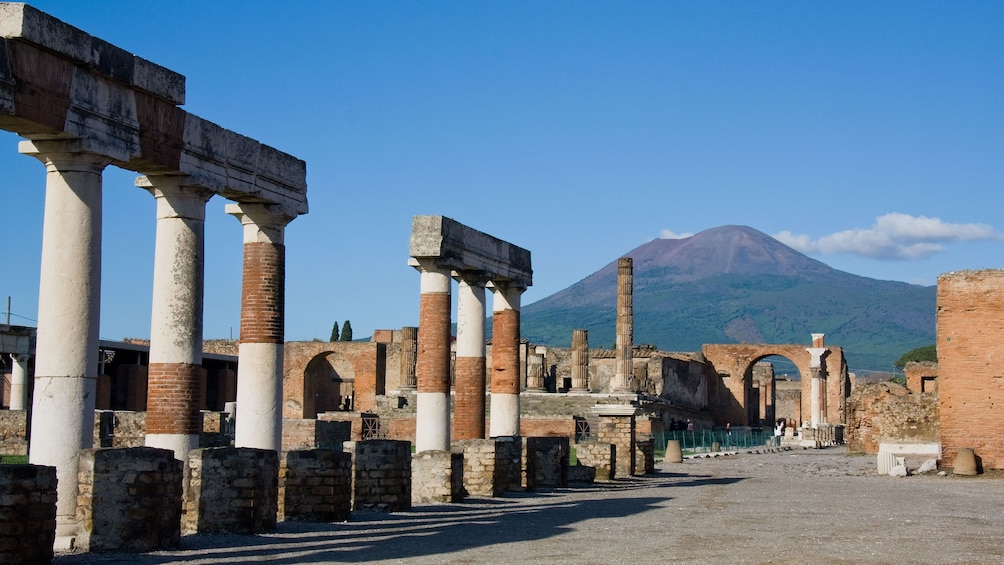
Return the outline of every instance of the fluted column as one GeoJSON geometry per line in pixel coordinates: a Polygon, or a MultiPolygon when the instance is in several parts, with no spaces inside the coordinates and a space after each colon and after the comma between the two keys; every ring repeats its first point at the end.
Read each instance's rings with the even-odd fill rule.
{"type": "Polygon", "coordinates": [[[405,390],[413,390],[417,388],[416,373],[416,360],[418,328],[409,326],[402,328],[401,336],[400,371],[400,383],[399,388],[405,390]]]}
{"type": "Polygon", "coordinates": [[[36,354],[29,460],[31,464],[55,466],[57,470],[57,528],[60,534],[71,533],[75,527],[78,489],[77,470],[80,450],[92,447],[98,359],[100,296],[102,198],[102,172],[111,159],[82,151],[77,141],[21,141],[19,152],[35,157],[45,164],[47,173],[42,243],[36,354]]]}
{"type": "Polygon", "coordinates": [[[545,355],[540,353],[530,353],[527,357],[527,376],[526,389],[532,391],[542,392],[546,391],[545,382],[544,363],[545,355]]]}
{"type": "Polygon", "coordinates": [[[137,178],[136,185],[147,190],[157,199],[157,216],[147,397],[146,445],[173,450],[177,459],[184,461],[191,450],[198,448],[201,428],[203,315],[204,277],[204,231],[206,202],[214,195],[211,191],[182,185],[186,177],[149,176],[137,178]]]}
{"type": "Polygon", "coordinates": [[[12,362],[9,410],[25,410],[27,405],[27,364],[29,355],[15,353],[10,355],[12,362]]]}
{"type": "Polygon", "coordinates": [[[451,325],[451,281],[449,271],[437,267],[433,262],[420,260],[417,268],[420,272],[420,309],[418,337],[418,348],[416,356],[417,401],[416,408],[416,452],[432,450],[448,451],[450,442],[450,347],[451,325]]]}
{"type": "Polygon", "coordinates": [[[806,348],[810,355],[810,372],[811,376],[810,393],[810,410],[811,424],[814,428],[823,423],[822,412],[822,388],[821,384],[822,370],[822,358],[828,350],[823,347],[806,348]]]}
{"type": "Polygon", "coordinates": [[[633,259],[625,257],[618,259],[617,292],[616,345],[616,372],[611,386],[612,392],[630,392],[634,391],[633,373],[633,259]]]}
{"type": "Polygon", "coordinates": [[[572,337],[571,364],[571,383],[572,391],[577,392],[589,392],[589,383],[588,362],[589,358],[588,335],[588,330],[584,329],[574,329],[572,337]]]}
{"type": "Polygon", "coordinates": [[[282,418],[282,380],[283,372],[285,260],[284,235],[285,226],[294,218],[279,207],[255,203],[227,204],[226,212],[237,217],[243,227],[244,253],[238,375],[237,380],[237,407],[234,446],[276,450],[281,450],[282,418]]]}
{"type": "Polygon", "coordinates": [[[490,430],[491,437],[518,436],[519,432],[520,357],[519,352],[520,330],[520,296],[526,289],[504,283],[493,283],[493,319],[490,430]]]}
{"type": "Polygon", "coordinates": [[[455,400],[453,414],[454,439],[479,439],[485,437],[486,349],[485,342],[486,294],[485,285],[487,281],[478,273],[460,273],[455,276],[458,283],[458,311],[456,346],[455,377],[455,400]]]}

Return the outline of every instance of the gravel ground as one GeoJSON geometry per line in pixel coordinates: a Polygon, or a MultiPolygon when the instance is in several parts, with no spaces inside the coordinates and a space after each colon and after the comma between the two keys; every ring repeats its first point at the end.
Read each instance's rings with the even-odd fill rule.
{"type": "Polygon", "coordinates": [[[185,536],[180,550],[147,554],[84,554],[56,556],[55,565],[119,563],[157,564],[282,563],[534,564],[681,563],[1004,563],[1004,473],[994,472],[974,477],[924,475],[899,478],[877,476],[874,456],[847,456],[843,448],[746,453],[660,464],[655,475],[543,492],[513,494],[499,499],[473,499],[461,504],[417,507],[408,513],[354,513],[351,522],[328,524],[281,523],[276,533],[258,536],[185,536]]]}

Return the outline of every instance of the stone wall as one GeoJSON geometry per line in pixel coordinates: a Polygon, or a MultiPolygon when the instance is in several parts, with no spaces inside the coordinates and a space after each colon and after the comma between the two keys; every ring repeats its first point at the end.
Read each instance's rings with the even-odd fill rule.
{"type": "Polygon", "coordinates": [[[654,473],[655,468],[654,445],[654,440],[649,439],[641,441],[636,441],[634,453],[635,461],[635,475],[642,475],[654,473]]]}
{"type": "Polygon", "coordinates": [[[881,382],[856,387],[847,402],[847,415],[848,423],[845,430],[845,439],[848,452],[854,453],[877,454],[881,443],[940,443],[941,430],[937,395],[916,394],[897,384],[889,382],[881,382]]]}
{"type": "Polygon", "coordinates": [[[350,518],[352,491],[352,455],[341,451],[340,450],[318,449],[285,452],[282,456],[279,471],[278,502],[278,520],[317,522],[344,522],[350,518]]]}
{"type": "Polygon", "coordinates": [[[81,526],[82,534],[77,541],[81,548],[90,551],[113,551],[144,552],[177,547],[180,543],[183,469],[181,461],[174,459],[174,451],[147,447],[116,449],[94,449],[81,451],[79,463],[79,487],[77,519],[81,526]]]}
{"type": "Polygon", "coordinates": [[[521,415],[520,420],[520,435],[526,437],[554,437],[575,438],[576,422],[574,418],[570,415],[562,417],[556,417],[529,415],[525,416],[521,415]]]}
{"type": "Polygon", "coordinates": [[[415,454],[412,460],[412,505],[461,502],[464,496],[463,479],[463,453],[455,453],[431,450],[415,454]]]}
{"type": "Polygon", "coordinates": [[[307,419],[283,419],[282,446],[282,451],[289,451],[315,449],[324,449],[341,451],[343,442],[352,440],[352,421],[334,421],[307,419]]]}
{"type": "Polygon", "coordinates": [[[52,560],[56,526],[56,467],[24,465],[0,465],[0,564],[25,564],[48,563],[52,560]]]}
{"type": "Polygon", "coordinates": [[[610,443],[595,441],[580,442],[576,446],[576,454],[577,460],[580,465],[591,467],[595,469],[595,474],[594,479],[597,481],[608,481],[613,480],[616,476],[616,449],[614,445],[610,443]]]}
{"type": "Polygon", "coordinates": [[[278,487],[278,457],[276,451],[248,448],[226,448],[195,449],[190,455],[185,471],[187,488],[183,505],[182,534],[206,533],[215,534],[233,533],[238,534],[255,534],[274,530],[277,519],[278,487]]]}
{"type": "Polygon", "coordinates": [[[410,442],[391,440],[366,440],[368,441],[346,442],[342,448],[352,456],[353,494],[353,510],[361,509],[391,511],[405,511],[411,508],[412,455],[410,442]]]}
{"type": "Polygon", "coordinates": [[[525,456],[528,462],[526,468],[528,473],[532,471],[533,475],[533,482],[527,482],[527,488],[562,488],[567,486],[568,482],[569,452],[570,446],[568,437],[532,437],[523,439],[525,456]],[[532,459],[532,465],[528,464],[532,459]]]}
{"type": "Polygon", "coordinates": [[[635,461],[634,452],[636,439],[635,434],[635,416],[631,414],[613,414],[608,413],[600,415],[596,436],[597,441],[610,443],[616,446],[616,477],[629,477],[635,474],[635,461]]]}
{"type": "Polygon", "coordinates": [[[940,399],[941,437],[944,464],[952,468],[958,448],[972,448],[987,469],[1004,468],[1004,385],[1004,270],[982,270],[947,273],[939,276],[937,288],[937,346],[939,373],[938,394],[940,399]]]}
{"type": "Polygon", "coordinates": [[[774,381],[775,387],[775,399],[774,414],[775,419],[785,418],[786,422],[786,427],[792,428],[796,428],[800,426],[801,422],[809,420],[810,414],[803,414],[802,409],[803,404],[802,399],[802,383],[799,381],[781,380],[779,379],[774,381]]]}
{"type": "Polygon", "coordinates": [[[0,410],[0,454],[5,455],[27,455],[26,420],[27,411],[23,410],[0,410]]]}
{"type": "Polygon", "coordinates": [[[498,497],[509,491],[517,491],[522,489],[522,442],[509,438],[495,438],[491,439],[474,439],[455,441],[457,448],[463,451],[464,457],[463,477],[464,487],[468,495],[484,497],[498,497]]]}

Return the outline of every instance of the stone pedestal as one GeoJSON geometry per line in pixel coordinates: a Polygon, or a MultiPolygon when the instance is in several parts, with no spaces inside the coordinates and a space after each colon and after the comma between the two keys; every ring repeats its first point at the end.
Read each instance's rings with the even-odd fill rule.
{"type": "Polygon", "coordinates": [[[616,447],[610,443],[595,441],[586,441],[576,444],[576,452],[577,460],[580,465],[588,466],[595,469],[594,480],[602,482],[614,480],[616,473],[616,447]]]}
{"type": "Polygon", "coordinates": [[[616,477],[628,477],[634,475],[636,470],[635,457],[636,427],[635,429],[637,408],[630,405],[597,405],[593,410],[599,420],[596,437],[597,441],[609,443],[615,445],[616,471],[616,477]]]}
{"type": "Polygon", "coordinates": [[[52,561],[56,529],[57,472],[55,467],[30,465],[0,465],[0,563],[19,564],[48,563],[52,561]]]}
{"type": "Polygon", "coordinates": [[[185,495],[182,522],[182,534],[206,533],[213,534],[257,534],[274,530],[277,521],[278,487],[278,453],[269,449],[237,448],[226,447],[194,450],[189,456],[186,469],[187,489],[185,495]]]}
{"type": "Polygon", "coordinates": [[[415,454],[412,460],[412,505],[453,503],[462,501],[464,497],[463,478],[464,456],[462,452],[454,453],[443,451],[426,451],[415,454]]]}
{"type": "Polygon", "coordinates": [[[497,497],[508,491],[517,491],[522,489],[522,442],[517,438],[493,438],[491,439],[475,439],[458,441],[455,446],[464,452],[464,466],[463,475],[464,487],[470,496],[497,497]]]}
{"type": "Polygon", "coordinates": [[[343,522],[349,519],[351,511],[352,485],[352,456],[341,451],[323,449],[284,452],[280,464],[278,490],[278,520],[313,522],[343,522]]]}
{"type": "Polygon", "coordinates": [[[368,440],[345,443],[343,449],[352,455],[353,493],[353,510],[361,509],[391,511],[405,511],[411,509],[412,499],[411,487],[412,475],[412,464],[411,443],[407,441],[383,440],[368,440]]]}

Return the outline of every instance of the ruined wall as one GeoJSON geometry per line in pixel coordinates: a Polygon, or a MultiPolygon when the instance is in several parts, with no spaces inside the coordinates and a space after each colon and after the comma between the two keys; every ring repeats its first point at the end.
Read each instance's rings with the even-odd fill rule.
{"type": "Polygon", "coordinates": [[[708,407],[708,382],[705,377],[703,359],[687,356],[673,355],[660,358],[660,373],[663,379],[663,385],[662,390],[658,395],[672,400],[673,404],[694,410],[701,410],[708,407]]]}
{"type": "Polygon", "coordinates": [[[7,455],[27,455],[26,420],[27,411],[21,410],[12,411],[8,410],[0,410],[0,454],[7,455]]]}
{"type": "Polygon", "coordinates": [[[939,376],[938,395],[940,402],[942,452],[945,466],[952,467],[959,448],[971,448],[982,460],[984,468],[1004,468],[1004,357],[1004,270],[982,270],[947,273],[939,276],[937,288],[937,345],[939,376]]]}
{"type": "Polygon", "coordinates": [[[56,518],[57,480],[55,467],[22,464],[18,465],[0,465],[0,563],[51,563],[56,529],[56,518]]]}
{"type": "Polygon", "coordinates": [[[810,419],[810,415],[802,412],[802,383],[799,381],[775,380],[775,419],[785,418],[787,427],[791,428],[795,428],[799,427],[802,421],[810,419]]]}
{"type": "Polygon", "coordinates": [[[910,361],[904,366],[904,373],[907,380],[907,387],[911,392],[918,393],[937,393],[938,363],[929,361],[919,362],[910,361]]]}
{"type": "Polygon", "coordinates": [[[340,451],[340,445],[338,450],[316,449],[284,452],[281,456],[279,472],[277,511],[279,520],[314,522],[343,522],[349,520],[351,509],[351,455],[340,451]]]}
{"type": "Polygon", "coordinates": [[[889,382],[884,382],[859,386],[847,401],[847,426],[845,432],[848,452],[878,454],[880,443],[939,443],[941,434],[938,399],[934,395],[916,394],[897,384],[889,382]]]}
{"type": "Polygon", "coordinates": [[[283,417],[292,419],[315,418],[317,414],[341,410],[346,397],[353,396],[352,409],[356,411],[371,411],[375,405],[375,396],[385,394],[388,371],[386,360],[387,344],[372,342],[287,342],[284,346],[283,393],[283,417]]]}

